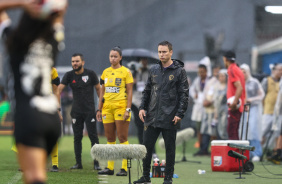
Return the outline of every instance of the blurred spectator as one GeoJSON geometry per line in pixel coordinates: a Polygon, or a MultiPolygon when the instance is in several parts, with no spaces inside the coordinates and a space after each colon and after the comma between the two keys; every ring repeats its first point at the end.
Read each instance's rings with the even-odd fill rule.
{"type": "MultiPolygon", "coordinates": [[[[209,57],[205,57],[199,61],[198,72],[198,77],[195,78],[190,88],[189,93],[194,102],[191,119],[195,125],[194,127],[195,127],[198,139],[194,146],[194,147],[199,148],[201,149],[203,145],[202,144],[202,136],[201,131],[200,133],[204,109],[203,105],[204,97],[204,89],[207,82],[211,73],[210,61],[209,57]]],[[[200,152],[199,150],[198,152],[193,155],[195,156],[200,152]]]]}
{"type": "Polygon", "coordinates": [[[266,95],[265,96],[263,104],[264,105],[263,109],[262,126],[262,144],[263,146],[267,139],[268,141],[268,146],[266,146],[270,149],[273,149],[276,141],[277,141],[279,134],[280,136],[280,131],[281,127],[279,125],[274,131],[273,127],[274,115],[273,116],[274,111],[274,107],[276,102],[279,89],[279,81],[282,75],[282,64],[280,63],[281,64],[276,64],[272,66],[271,67],[271,76],[269,76],[263,79],[262,84],[263,89],[266,95]]]}
{"type": "Polygon", "coordinates": [[[261,141],[261,125],[262,105],[262,101],[265,95],[265,94],[259,81],[251,76],[250,69],[248,65],[243,63],[240,67],[244,74],[245,79],[246,83],[246,102],[251,104],[249,111],[250,112],[244,112],[244,122],[242,122],[242,117],[241,120],[241,124],[243,123],[244,127],[243,128],[243,132],[240,133],[243,135],[242,139],[246,141],[246,131],[247,113],[249,113],[249,120],[248,127],[247,140],[249,140],[250,144],[250,146],[254,146],[255,150],[250,152],[250,158],[251,158],[253,162],[258,161],[259,161],[261,156],[262,156],[262,149],[260,141],[261,141]]]}
{"type": "Polygon", "coordinates": [[[213,76],[209,78],[204,88],[204,97],[203,105],[204,109],[202,117],[202,121],[200,131],[201,136],[202,134],[202,139],[200,145],[200,150],[193,156],[210,155],[208,151],[210,140],[211,139],[216,139],[216,130],[215,126],[212,126],[212,124],[214,116],[214,103],[215,87],[218,83],[218,78],[217,80],[218,73],[218,69],[216,66],[213,70],[213,76]]]}
{"type": "Polygon", "coordinates": [[[6,93],[5,95],[4,89],[1,85],[0,88],[0,124],[1,126],[3,121],[4,123],[7,114],[10,110],[10,105],[6,98],[6,93]]]}
{"type": "Polygon", "coordinates": [[[198,68],[198,77],[195,78],[189,91],[191,98],[193,98],[194,103],[192,113],[191,120],[195,122],[195,126],[197,133],[198,142],[196,142],[195,147],[199,148],[200,146],[201,141],[202,137],[200,133],[201,121],[202,121],[203,105],[203,94],[205,85],[208,79],[207,74],[207,69],[205,65],[199,65],[198,68]]]}
{"type": "Polygon", "coordinates": [[[63,134],[66,135],[73,135],[72,124],[72,122],[70,114],[72,106],[73,97],[71,88],[68,86],[65,88],[64,88],[61,94],[61,103],[62,107],[63,123],[63,134]]]}
{"type": "Polygon", "coordinates": [[[282,160],[282,126],[281,122],[282,108],[282,81],[280,78],[280,89],[277,98],[274,110],[274,127],[278,127],[280,123],[280,125],[281,129],[279,138],[278,138],[275,149],[274,150],[273,154],[270,160],[274,163],[279,165],[282,160]]]}
{"type": "Polygon", "coordinates": [[[219,82],[215,87],[214,104],[215,108],[214,125],[215,127],[216,125],[217,133],[217,138],[220,139],[224,139],[222,140],[228,139],[227,128],[227,114],[228,110],[226,94],[227,92],[227,70],[225,69],[221,69],[219,72],[219,82]]]}

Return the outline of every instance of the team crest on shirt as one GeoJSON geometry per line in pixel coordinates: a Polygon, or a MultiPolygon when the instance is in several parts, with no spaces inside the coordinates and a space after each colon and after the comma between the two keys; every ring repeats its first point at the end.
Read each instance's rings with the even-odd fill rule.
{"type": "Polygon", "coordinates": [[[87,76],[82,76],[82,80],[86,83],[88,81],[89,77],[87,76]]]}
{"type": "Polygon", "coordinates": [[[174,76],[172,75],[170,75],[169,78],[169,80],[173,80],[174,76]]]}
{"type": "Polygon", "coordinates": [[[113,81],[112,77],[111,79],[110,77],[109,82],[112,83],[113,81]]]}
{"type": "Polygon", "coordinates": [[[72,119],[73,124],[77,123],[76,122],[76,119],[72,119]]]}
{"type": "Polygon", "coordinates": [[[122,79],[120,78],[116,78],[115,83],[116,86],[120,86],[122,81],[122,79]]]}

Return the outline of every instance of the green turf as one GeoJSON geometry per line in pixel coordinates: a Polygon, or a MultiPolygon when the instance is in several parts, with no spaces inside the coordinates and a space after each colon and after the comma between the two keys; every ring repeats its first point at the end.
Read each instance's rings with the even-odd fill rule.
{"type": "MultiPolygon", "coordinates": [[[[267,178],[263,178],[256,176],[252,173],[249,175],[242,175],[247,179],[242,179],[240,180],[234,178],[239,177],[232,172],[211,172],[210,157],[193,157],[192,154],[197,151],[193,146],[195,140],[191,140],[187,144],[186,159],[194,161],[201,161],[201,164],[186,162],[176,163],[175,168],[175,173],[180,177],[173,179],[173,184],[184,184],[189,183],[193,184],[204,183],[228,184],[239,183],[247,183],[264,184],[268,183],[281,182],[282,179],[282,165],[275,165],[267,161],[263,162],[265,169],[261,163],[255,163],[254,173],[267,178]],[[206,174],[199,175],[197,171],[199,169],[206,170],[206,174]],[[275,174],[281,174],[280,176],[270,174],[266,169],[275,174]],[[268,179],[270,178],[277,178],[275,179],[268,179]]],[[[89,183],[94,184],[106,182],[112,184],[128,184],[128,177],[107,176],[105,177],[97,175],[97,171],[93,171],[93,162],[90,156],[90,142],[87,136],[83,138],[83,152],[82,157],[84,169],[75,171],[68,169],[75,163],[73,149],[73,136],[64,136],[59,143],[59,164],[60,172],[56,173],[48,172],[48,183],[53,184],[80,184],[89,183]]],[[[15,154],[10,150],[12,143],[12,136],[0,136],[0,184],[19,184],[23,182],[20,179],[21,173],[17,171],[18,167],[15,154]]],[[[137,179],[137,160],[132,160],[132,182],[137,179]]],[[[165,159],[165,152],[157,145],[157,152],[160,159],[165,159]]],[[[181,160],[182,156],[182,146],[178,146],[177,149],[176,160],[181,160]]],[[[162,184],[163,179],[159,178],[152,178],[152,184],[162,184]]],[[[117,161],[115,165],[115,169],[116,173],[120,169],[121,161],[117,161]]],[[[134,137],[129,137],[129,143],[137,143],[137,139],[134,137]]],[[[100,138],[100,143],[105,144],[107,140],[103,137],[100,138]]],[[[106,161],[100,163],[102,167],[106,167],[106,161]]],[[[50,160],[47,168],[51,167],[50,160]]]]}

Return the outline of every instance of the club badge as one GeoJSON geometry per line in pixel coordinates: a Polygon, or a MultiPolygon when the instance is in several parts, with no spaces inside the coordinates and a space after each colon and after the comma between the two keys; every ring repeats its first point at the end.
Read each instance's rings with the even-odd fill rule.
{"type": "Polygon", "coordinates": [[[89,77],[87,76],[82,76],[82,80],[86,83],[88,81],[89,77]]]}
{"type": "Polygon", "coordinates": [[[76,119],[72,119],[73,124],[77,123],[76,122],[76,119]]]}
{"type": "Polygon", "coordinates": [[[120,78],[116,78],[115,83],[116,86],[120,86],[122,81],[122,79],[120,78]]]}
{"type": "Polygon", "coordinates": [[[171,74],[169,77],[169,80],[173,80],[174,78],[173,74],[172,76],[171,74]]]}

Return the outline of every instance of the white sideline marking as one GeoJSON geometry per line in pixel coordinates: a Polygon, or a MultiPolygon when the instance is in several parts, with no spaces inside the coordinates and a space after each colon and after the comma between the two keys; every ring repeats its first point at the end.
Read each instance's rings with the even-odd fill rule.
{"type": "Polygon", "coordinates": [[[108,181],[108,175],[99,175],[98,178],[99,182],[98,180],[98,183],[108,183],[107,179],[108,181]]]}
{"type": "Polygon", "coordinates": [[[22,177],[22,172],[19,172],[15,174],[8,183],[9,184],[14,184],[18,182],[22,177]]]}

